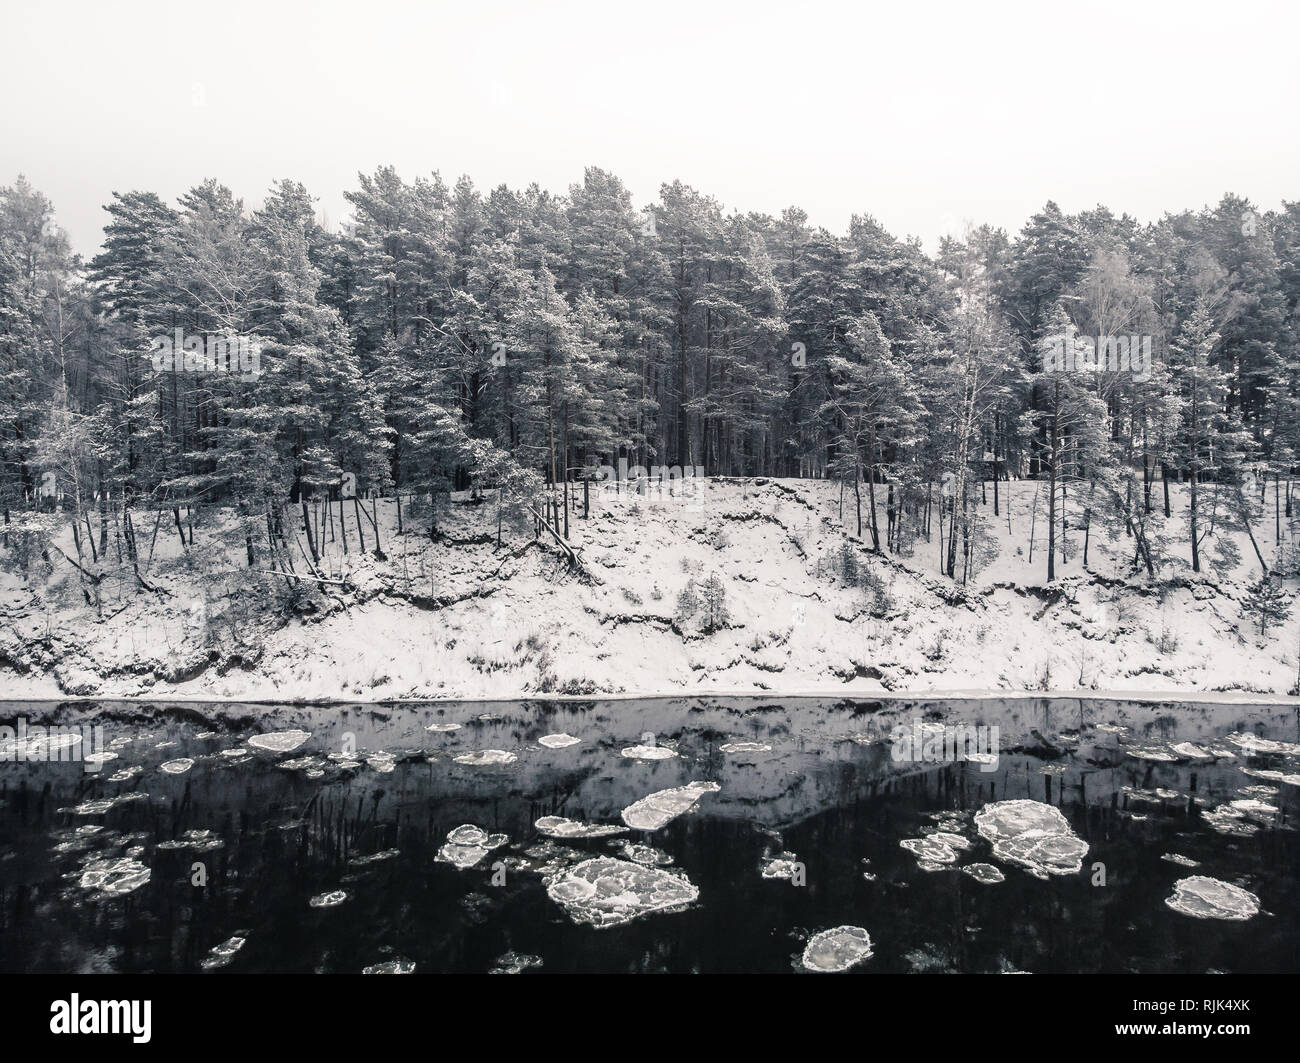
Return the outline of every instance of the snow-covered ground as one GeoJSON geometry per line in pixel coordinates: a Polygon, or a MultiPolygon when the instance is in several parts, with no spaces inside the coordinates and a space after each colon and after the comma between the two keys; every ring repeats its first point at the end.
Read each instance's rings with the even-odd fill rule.
{"type": "MultiPolygon", "coordinates": [[[[496,504],[443,506],[436,544],[409,511],[399,537],[393,499],[375,503],[385,559],[358,552],[354,508],[348,505],[349,554],[326,528],[323,572],[343,585],[312,585],[292,611],[273,605],[276,581],[259,573],[255,589],[236,542],[222,552],[197,528],[196,544],[182,553],[174,526],[160,525],[147,578],[157,593],[135,592],[125,576],[105,581],[102,616],[84,602],[75,570],[56,559],[53,576],[4,574],[0,586],[0,698],[125,697],[267,700],[506,699],[524,696],[637,696],[702,693],[858,695],[993,692],[1221,693],[1281,699],[1297,685],[1300,609],[1262,635],[1242,604],[1245,586],[1259,575],[1259,563],[1244,533],[1232,533],[1240,560],[1193,576],[1187,556],[1183,488],[1174,488],[1167,561],[1155,585],[1129,571],[1133,540],[1092,527],[1088,568],[1082,567],[1083,513],[1070,497],[1067,558],[1048,585],[1042,483],[1000,484],[1002,512],[994,518],[991,487],[979,514],[990,539],[983,566],[962,585],[939,574],[939,540],[918,537],[907,554],[875,556],[857,539],[852,497],[846,497],[841,521],[839,484],[824,481],[756,480],[709,483],[701,501],[651,497],[634,504],[593,499],[591,518],[583,520],[580,491],[570,515],[570,537],[588,573],[576,573],[546,536],[515,528],[496,546],[496,504]],[[723,588],[723,624],[709,631],[705,588],[723,588]],[[687,616],[678,598],[692,580],[697,608],[687,616]]],[[[1260,551],[1271,565],[1278,551],[1271,512],[1253,528],[1260,551]]],[[[1284,545],[1300,528],[1282,523],[1284,545]]],[[[365,521],[366,546],[374,548],[373,528],[365,521]]]]}

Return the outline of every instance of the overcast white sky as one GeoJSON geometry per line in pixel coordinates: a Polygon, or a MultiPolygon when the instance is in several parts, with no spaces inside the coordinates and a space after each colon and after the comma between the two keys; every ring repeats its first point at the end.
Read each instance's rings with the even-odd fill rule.
{"type": "Polygon", "coordinates": [[[465,172],[484,190],[502,182],[565,191],[592,164],[617,172],[644,206],[664,181],[679,178],[734,208],[772,212],[797,203],[815,223],[843,232],[852,213],[871,213],[897,235],[919,234],[928,246],[969,219],[1016,230],[1049,198],[1071,212],[1101,203],[1144,220],[1214,202],[1229,189],[1268,209],[1300,197],[1300,138],[1297,134],[1299,6],[1295,3],[924,3],[902,0],[876,11],[860,3],[675,0],[632,5],[618,0],[442,3],[435,0],[192,3],[4,0],[0,15],[0,185],[23,173],[54,201],[61,223],[83,253],[97,247],[111,190],[151,189],[169,200],[207,176],[217,177],[253,206],[275,178],[303,180],[335,223],[347,213],[342,191],[355,185],[355,172],[390,163],[409,179],[438,169],[449,183],[465,172]]]}

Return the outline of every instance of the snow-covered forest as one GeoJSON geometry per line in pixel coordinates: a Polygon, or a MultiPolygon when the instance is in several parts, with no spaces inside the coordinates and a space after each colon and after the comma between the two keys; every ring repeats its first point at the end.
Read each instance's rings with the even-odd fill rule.
{"type": "MultiPolygon", "coordinates": [[[[817,483],[808,506],[862,557],[925,568],[938,596],[965,594],[985,571],[1038,588],[1106,567],[1106,578],[1149,588],[1237,578],[1244,617],[1262,633],[1288,619],[1300,568],[1296,476],[1300,468],[1300,202],[1266,213],[1237,195],[1145,225],[1101,207],[1070,216],[1050,201],[1015,234],[982,225],[943,240],[935,256],[859,214],[845,234],[813,228],[795,206],[776,217],[742,213],[678,181],[640,205],[615,175],[592,167],[564,193],[401,176],[388,167],[358,177],[347,223],[328,225],[305,186],[283,180],[254,208],[214,179],[169,203],[149,191],[118,192],[106,205],[103,249],[87,261],[72,253],[49,200],[22,178],[0,192],[0,490],[5,578],[39,600],[62,592],[86,618],[167,605],[207,582],[279,616],[314,608],[357,585],[357,562],[480,549],[480,572],[491,572],[531,541],[585,581],[601,582],[578,526],[617,497],[682,496],[699,476],[733,508],[761,495],[735,483],[817,483]]],[[[699,577],[708,628],[725,628],[726,578],[699,577]]],[[[447,596],[426,565],[423,594],[447,596]]],[[[626,546],[638,536],[636,519],[619,521],[626,546]]]]}

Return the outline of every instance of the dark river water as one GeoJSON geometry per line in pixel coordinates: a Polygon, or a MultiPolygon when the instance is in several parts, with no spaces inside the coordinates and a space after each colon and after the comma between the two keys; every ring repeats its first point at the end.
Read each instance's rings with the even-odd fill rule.
{"type": "Polygon", "coordinates": [[[845,925],[866,931],[855,972],[1293,972],[1300,969],[1300,736],[1296,707],[1030,699],[940,702],[685,698],[652,700],[328,707],[140,703],[3,703],[0,734],[0,970],[37,972],[358,971],[389,964],[425,971],[800,972],[813,936],[845,925]],[[608,837],[550,839],[536,824],[546,816],[627,830],[608,837]],[[1168,904],[1188,877],[1227,891],[1168,904]],[[941,741],[959,727],[982,728],[983,745],[941,741]],[[104,762],[51,759],[61,743],[67,756],[107,750],[104,762]],[[81,742],[39,732],[50,724],[80,729],[81,742]],[[580,741],[552,749],[537,740],[560,733],[580,741]],[[622,814],[652,793],[680,790],[622,814]]]}

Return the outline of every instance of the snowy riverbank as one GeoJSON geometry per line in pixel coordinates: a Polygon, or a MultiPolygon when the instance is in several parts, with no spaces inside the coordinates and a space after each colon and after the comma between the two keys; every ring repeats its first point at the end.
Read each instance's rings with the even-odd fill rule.
{"type": "MultiPolygon", "coordinates": [[[[354,527],[347,556],[327,525],[320,570],[341,583],[311,588],[291,611],[276,603],[272,578],[251,589],[237,550],[221,551],[201,526],[184,552],[176,538],[158,538],[148,578],[156,593],[134,591],[126,576],[104,582],[102,616],[85,603],[72,568],[5,576],[0,589],[0,698],[139,697],[207,700],[346,701],[734,695],[836,696],[1060,694],[1282,701],[1296,685],[1300,609],[1263,633],[1242,602],[1260,567],[1243,533],[1236,562],[1193,575],[1185,559],[1181,491],[1166,529],[1169,557],[1156,584],[1127,573],[1132,541],[1090,529],[1088,569],[1082,568],[1083,515],[1070,512],[1067,553],[1053,584],[1046,584],[1042,484],[1000,484],[1000,514],[993,516],[992,497],[979,511],[988,539],[983,567],[962,585],[939,574],[939,543],[920,537],[894,556],[874,555],[856,538],[851,497],[840,511],[839,485],[819,480],[759,480],[709,484],[701,505],[649,498],[634,507],[595,500],[588,520],[577,495],[569,532],[590,576],[582,579],[548,543],[516,529],[497,547],[495,505],[452,505],[438,520],[443,539],[433,544],[408,512],[401,536],[393,500],[375,503],[384,559],[358,552],[354,527]]],[[[1253,532],[1266,561],[1277,555],[1273,521],[1262,521],[1253,532]]]]}

